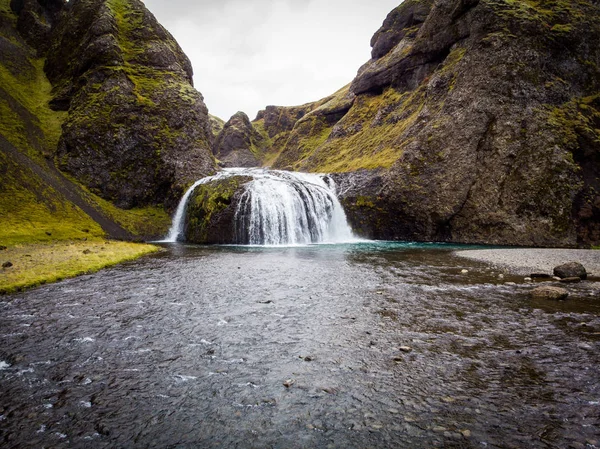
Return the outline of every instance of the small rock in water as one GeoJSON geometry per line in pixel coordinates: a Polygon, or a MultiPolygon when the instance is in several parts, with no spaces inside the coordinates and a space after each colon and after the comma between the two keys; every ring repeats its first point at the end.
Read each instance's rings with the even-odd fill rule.
{"type": "Polygon", "coordinates": [[[469,271],[465,269],[462,269],[461,272],[462,274],[466,274],[470,272],[469,271]]]}
{"type": "Polygon", "coordinates": [[[529,276],[533,279],[548,279],[552,278],[552,276],[548,274],[544,273],[533,273],[529,276]]]}
{"type": "Polygon", "coordinates": [[[464,438],[469,438],[471,435],[471,431],[467,429],[463,430],[460,431],[460,432],[464,438]]]}
{"type": "Polygon", "coordinates": [[[408,346],[401,346],[400,345],[399,350],[403,352],[408,353],[412,351],[412,348],[408,346]]]}
{"type": "Polygon", "coordinates": [[[572,277],[578,277],[583,280],[587,279],[587,273],[584,267],[580,263],[576,262],[570,262],[565,264],[555,267],[553,271],[554,275],[562,279],[572,277]]]}
{"type": "Polygon", "coordinates": [[[288,379],[283,382],[283,385],[287,388],[291,387],[295,382],[295,380],[293,379],[288,379]]]}
{"type": "Polygon", "coordinates": [[[514,286],[517,284],[514,282],[505,282],[505,285],[510,286],[514,286]]]}
{"type": "Polygon", "coordinates": [[[561,279],[561,278],[557,276],[553,276],[552,279],[556,281],[560,281],[561,279]]]}
{"type": "Polygon", "coordinates": [[[530,277],[525,277],[524,280],[526,282],[532,282],[532,278],[530,277]]]}
{"type": "Polygon", "coordinates": [[[12,262],[8,261],[2,264],[2,268],[9,268],[13,266],[12,262]]]}
{"type": "Polygon", "coordinates": [[[560,282],[563,283],[577,283],[581,281],[581,278],[579,277],[569,277],[561,279],[560,278],[560,282]]]}
{"type": "Polygon", "coordinates": [[[503,274],[499,274],[498,277],[498,279],[504,279],[504,275],[503,274]]]}
{"type": "Polygon", "coordinates": [[[301,357],[304,361],[309,362],[313,361],[314,360],[313,357],[309,356],[304,356],[306,357],[301,357]]]}
{"type": "Polygon", "coordinates": [[[568,298],[568,291],[564,289],[559,287],[547,286],[538,287],[530,291],[530,296],[535,299],[563,300],[568,298]]]}

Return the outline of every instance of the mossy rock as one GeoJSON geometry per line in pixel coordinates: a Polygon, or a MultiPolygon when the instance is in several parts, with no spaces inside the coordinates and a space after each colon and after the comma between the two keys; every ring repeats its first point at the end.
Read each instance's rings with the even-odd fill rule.
{"type": "Polygon", "coordinates": [[[212,244],[231,244],[237,242],[236,233],[236,222],[235,215],[239,199],[244,190],[243,186],[252,180],[252,177],[238,176],[213,181],[197,186],[194,192],[190,195],[185,215],[184,233],[186,241],[193,243],[212,244]]]}

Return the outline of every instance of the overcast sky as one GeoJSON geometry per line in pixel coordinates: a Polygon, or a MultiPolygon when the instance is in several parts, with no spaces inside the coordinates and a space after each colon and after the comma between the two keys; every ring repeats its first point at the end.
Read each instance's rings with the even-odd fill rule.
{"type": "Polygon", "coordinates": [[[238,110],[246,112],[252,121],[258,111],[268,105],[297,105],[317,100],[331,94],[351,81],[360,66],[370,59],[370,39],[390,11],[403,0],[143,0],[147,7],[177,40],[193,64],[195,87],[203,94],[210,113],[226,120],[238,110]]]}

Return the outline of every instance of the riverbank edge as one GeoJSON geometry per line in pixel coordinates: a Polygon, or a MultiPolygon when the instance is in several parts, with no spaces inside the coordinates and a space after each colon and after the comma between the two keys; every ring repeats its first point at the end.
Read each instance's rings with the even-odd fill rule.
{"type": "Polygon", "coordinates": [[[487,263],[497,268],[503,269],[512,274],[528,276],[533,273],[542,273],[553,274],[553,268],[564,263],[573,261],[581,263],[586,269],[589,275],[596,277],[600,276],[600,251],[596,249],[571,249],[549,248],[511,248],[509,249],[479,249],[454,251],[453,255],[477,261],[487,263]]]}
{"type": "Polygon", "coordinates": [[[33,243],[16,245],[0,250],[0,295],[7,295],[86,274],[91,274],[107,268],[165,250],[157,245],[102,239],[89,241],[57,241],[46,243],[33,243]]]}

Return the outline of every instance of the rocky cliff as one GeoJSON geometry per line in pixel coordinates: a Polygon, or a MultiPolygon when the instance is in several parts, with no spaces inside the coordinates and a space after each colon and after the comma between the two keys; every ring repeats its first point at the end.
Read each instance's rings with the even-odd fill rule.
{"type": "Polygon", "coordinates": [[[255,129],[246,114],[242,112],[238,112],[232,116],[228,122],[224,124],[222,129],[215,139],[214,148],[214,153],[222,166],[227,167],[253,167],[260,166],[259,159],[262,159],[269,144],[268,139],[255,129]]]}
{"type": "Polygon", "coordinates": [[[215,167],[210,149],[211,135],[207,110],[201,95],[192,87],[192,69],[189,61],[173,38],[139,0],[77,0],[68,3],[54,30],[45,67],[48,77],[55,87],[52,105],[56,110],[69,110],[57,152],[61,168],[75,176],[94,192],[124,208],[175,201],[180,196],[184,186],[214,171],[215,167]]]}
{"type": "Polygon", "coordinates": [[[105,0],[0,0],[0,174],[0,214],[4,226],[0,233],[2,243],[81,238],[106,235],[123,239],[161,236],[169,226],[171,220],[164,208],[175,205],[184,186],[215,170],[215,163],[210,150],[211,139],[207,112],[201,96],[192,86],[190,63],[170,34],[162,28],[140,2],[105,0]]]}
{"type": "Polygon", "coordinates": [[[388,239],[432,240],[475,243],[547,246],[584,246],[600,244],[600,6],[598,1],[537,0],[533,1],[493,0],[407,0],[391,12],[372,39],[372,59],[362,66],[352,84],[305,113],[280,133],[286,140],[273,166],[303,170],[347,173],[338,177],[343,199],[353,225],[367,236],[388,239]]]}

